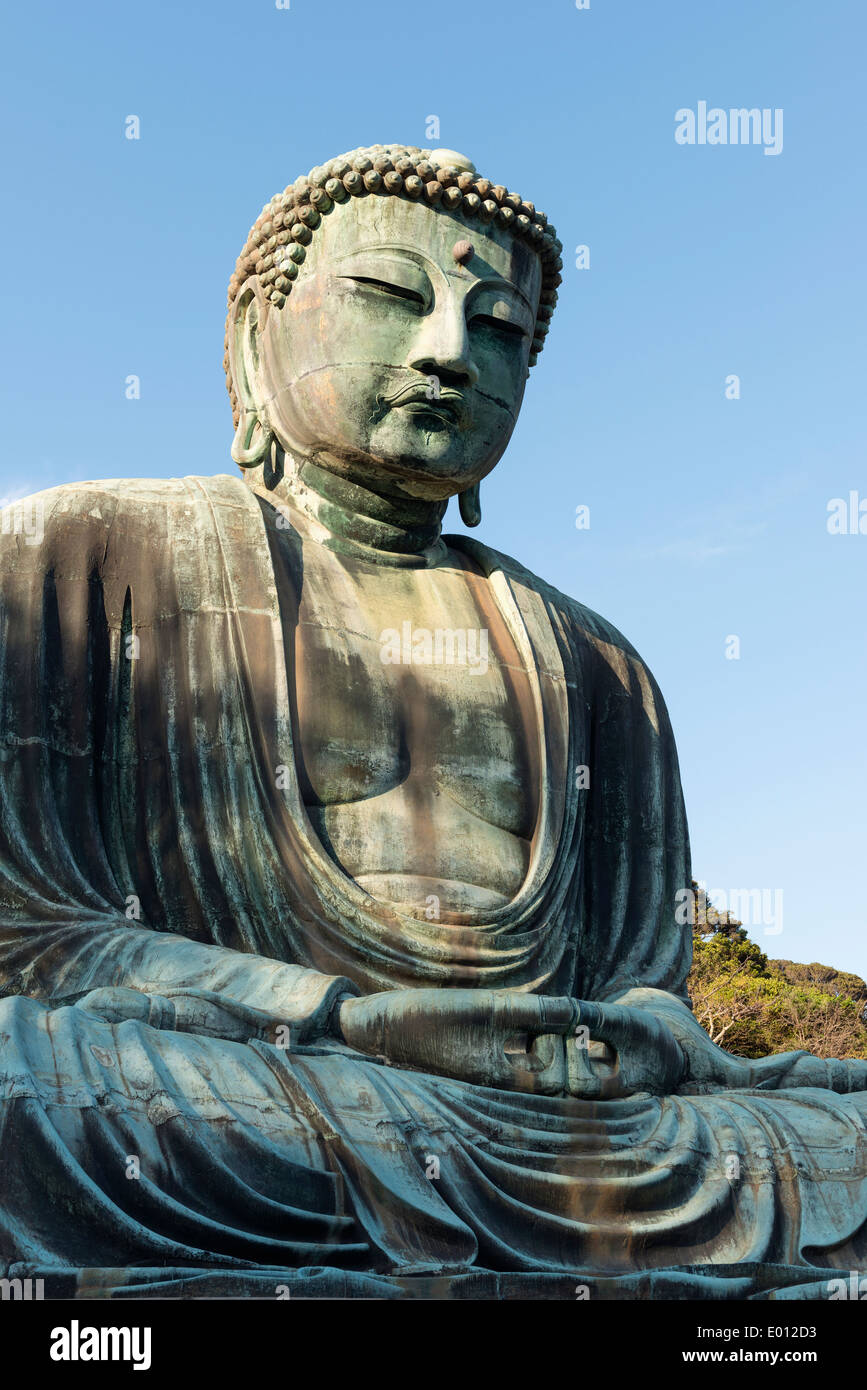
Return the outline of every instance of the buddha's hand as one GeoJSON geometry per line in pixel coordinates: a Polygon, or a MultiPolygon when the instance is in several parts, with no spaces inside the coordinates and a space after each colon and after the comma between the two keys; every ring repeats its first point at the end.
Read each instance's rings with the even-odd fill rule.
{"type": "Polygon", "coordinates": [[[586,1099],[619,1099],[641,1092],[664,1095],[674,1092],[687,1072],[687,1059],[682,1047],[665,1021],[646,1010],[622,1005],[577,1001],[578,1023],[566,1040],[566,1089],[569,1094],[586,1099]]]}
{"type": "Polygon", "coordinates": [[[75,1007],[112,1024],[135,1021],[163,1030],[189,1033],[244,1043],[259,1039],[284,1045],[283,1037],[288,1038],[290,1030],[283,1020],[267,1012],[224,997],[216,992],[198,989],[169,990],[164,995],[128,987],[103,987],[91,991],[77,1001],[75,1007]]]}
{"type": "Polygon", "coordinates": [[[339,1026],[345,1040],[354,1048],[393,1064],[441,1074],[481,1085],[553,1095],[569,1094],[586,1099],[617,1099],[641,1092],[671,1094],[687,1070],[684,1052],[666,1022],[647,1011],[616,1004],[603,1004],[516,992],[460,989],[420,989],[388,992],[344,1000],[339,1010],[339,1026]]]}
{"type": "Polygon", "coordinates": [[[553,1094],[562,1094],[566,1080],[566,1054],[564,1040],[578,1022],[575,1001],[564,997],[541,996],[506,990],[432,988],[390,991],[344,1000],[339,1009],[339,1029],[348,1045],[388,1063],[434,1073],[485,1086],[553,1094]]]}

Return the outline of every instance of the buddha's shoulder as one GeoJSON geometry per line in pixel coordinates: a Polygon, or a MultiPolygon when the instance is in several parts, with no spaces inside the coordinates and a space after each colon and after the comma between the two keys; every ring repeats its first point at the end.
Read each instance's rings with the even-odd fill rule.
{"type": "Polygon", "coordinates": [[[465,536],[451,537],[445,539],[471,556],[489,573],[498,570],[525,589],[535,593],[560,616],[574,638],[590,641],[593,646],[616,650],[627,657],[642,661],[634,646],[614,624],[575,598],[563,592],[512,557],[465,536]]]}
{"type": "Polygon", "coordinates": [[[215,505],[238,506],[249,505],[250,493],[240,478],[228,475],[164,478],[118,478],[65,483],[17,500],[10,505],[38,516],[46,528],[79,528],[96,531],[123,522],[126,526],[152,528],[156,520],[171,514],[184,515],[202,508],[210,511],[215,505]]]}

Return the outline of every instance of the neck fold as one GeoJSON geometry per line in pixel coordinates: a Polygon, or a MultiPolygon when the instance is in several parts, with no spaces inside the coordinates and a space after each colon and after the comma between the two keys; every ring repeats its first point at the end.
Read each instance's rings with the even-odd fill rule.
{"type": "Polygon", "coordinates": [[[311,536],[329,549],[378,563],[415,568],[431,567],[442,560],[447,552],[439,533],[448,502],[432,502],[419,499],[390,497],[373,491],[307,459],[295,462],[286,456],[283,477],[275,486],[270,487],[262,469],[250,470],[246,480],[256,489],[268,494],[273,501],[284,501],[307,519],[311,536]]]}

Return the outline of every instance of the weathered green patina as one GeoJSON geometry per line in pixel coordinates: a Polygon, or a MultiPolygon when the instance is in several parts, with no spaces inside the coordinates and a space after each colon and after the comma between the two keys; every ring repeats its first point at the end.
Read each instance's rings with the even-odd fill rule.
{"type": "Polygon", "coordinates": [[[867,1250],[867,1063],[821,1061],[804,1052],[750,1062],[715,1048],[689,1011],[688,839],[674,743],[661,694],[641,658],[612,625],[487,546],[440,531],[449,497],[477,522],[480,485],[506,450],[557,293],[560,243],[540,213],[454,153],[376,146],[322,165],[271,201],[253,228],[230,286],[226,360],[242,475],[74,484],[41,495],[42,544],[4,535],[0,552],[0,1028],[3,1043],[0,1256],[10,1277],[43,1277],[48,1293],[307,1293],[430,1297],[573,1296],[577,1276],[596,1297],[825,1295],[834,1272],[862,1268],[867,1250]]]}

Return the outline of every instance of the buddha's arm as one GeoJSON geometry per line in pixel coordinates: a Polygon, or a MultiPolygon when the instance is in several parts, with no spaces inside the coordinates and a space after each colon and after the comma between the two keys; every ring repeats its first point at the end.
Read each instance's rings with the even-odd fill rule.
{"type": "MultiPolygon", "coordinates": [[[[203,788],[178,770],[207,723],[208,737],[232,747],[245,718],[227,734],[217,712],[245,698],[240,684],[235,698],[216,687],[232,677],[216,658],[200,671],[195,654],[227,644],[239,615],[221,616],[222,572],[210,565],[211,507],[183,483],[145,485],[128,498],[108,483],[56,490],[31,500],[44,528],[42,545],[29,545],[12,533],[0,540],[0,995],[23,994],[55,1005],[74,1001],[95,989],[125,987],[157,995],[179,990],[204,990],[273,1015],[309,1037],[324,1028],[338,997],[356,992],[349,980],[144,926],[124,917],[124,857],[160,856],[166,832],[155,824],[175,798],[177,813],[173,838],[165,846],[168,860],[188,875],[191,896],[208,855],[185,862],[177,840],[206,845],[207,835],[197,836],[204,805],[203,788]],[[134,660],[122,634],[131,603],[144,638],[134,660]],[[188,629],[184,595],[193,595],[202,620],[193,634],[188,629]],[[200,526],[201,545],[191,545],[180,555],[175,536],[200,526]],[[161,759],[163,773],[155,796],[154,768],[161,759]],[[119,826],[118,796],[124,801],[125,830],[119,826]],[[149,800],[141,790],[150,766],[149,800]],[[126,833],[136,847],[118,845],[126,833]]],[[[238,792],[228,752],[221,769],[214,758],[209,775],[223,778],[223,804],[238,792]]],[[[250,559],[251,608],[259,611],[256,560],[250,559]]],[[[244,766],[254,755],[244,744],[244,766]]],[[[158,873],[178,872],[164,864],[158,873]]]]}
{"type": "Polygon", "coordinates": [[[95,989],[124,987],[160,996],[183,990],[205,990],[233,1002],[257,1009],[297,1030],[300,1042],[326,1032],[339,999],[359,992],[348,978],[324,974],[315,970],[136,926],[88,926],[48,926],[0,934],[0,993],[25,993],[55,1004],[73,1001],[95,989]]]}
{"type": "MultiPolygon", "coordinates": [[[[635,1011],[637,1021],[643,1015],[650,1014],[666,1027],[681,1048],[686,1062],[685,1071],[676,1089],[684,1093],[698,1093],[723,1089],[788,1089],[798,1087],[817,1087],[843,1093],[867,1089],[867,1061],[859,1059],[828,1059],[815,1057],[806,1051],[788,1052],[755,1059],[743,1058],[727,1052],[713,1043],[686,1003],[665,991],[648,988],[633,988],[620,994],[615,1002],[620,1007],[635,1011]]],[[[635,1045],[640,1046],[640,1029],[635,1029],[635,1045]]]]}

